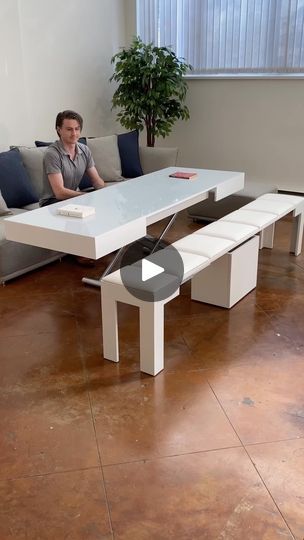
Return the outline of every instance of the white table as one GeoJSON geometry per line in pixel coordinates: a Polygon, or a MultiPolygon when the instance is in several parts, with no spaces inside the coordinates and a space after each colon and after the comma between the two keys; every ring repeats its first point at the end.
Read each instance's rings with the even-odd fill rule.
{"type": "Polygon", "coordinates": [[[57,213],[58,208],[67,204],[66,200],[58,203],[14,216],[5,220],[5,233],[6,239],[71,254],[97,259],[146,235],[148,225],[158,221],[207,198],[209,193],[213,192],[216,201],[244,188],[244,173],[190,168],[199,175],[195,180],[183,180],[170,178],[169,174],[177,170],[185,171],[190,169],[173,166],[141,177],[112,185],[105,189],[85,194],[72,201],[76,204],[95,206],[96,214],[83,219],[63,216],[57,213]]]}

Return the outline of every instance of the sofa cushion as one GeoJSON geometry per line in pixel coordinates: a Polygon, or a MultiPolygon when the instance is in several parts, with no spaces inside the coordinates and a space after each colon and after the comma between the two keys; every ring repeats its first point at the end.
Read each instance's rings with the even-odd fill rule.
{"type": "Polygon", "coordinates": [[[17,147],[21,155],[22,161],[27,171],[32,184],[34,188],[37,193],[39,198],[41,197],[43,188],[43,159],[46,147],[41,148],[31,147],[17,147]]]}
{"type": "Polygon", "coordinates": [[[38,195],[35,191],[34,186],[32,186],[28,173],[22,162],[21,155],[17,149],[13,149],[9,151],[0,153],[0,188],[3,197],[8,207],[14,207],[19,208],[38,201],[38,195]]]}
{"type": "Polygon", "coordinates": [[[123,180],[122,176],[121,165],[116,135],[110,135],[110,136],[88,139],[87,144],[91,151],[95,164],[97,170],[102,179],[107,182],[119,181],[123,180]]]}
{"type": "Polygon", "coordinates": [[[169,167],[176,165],[178,153],[178,148],[174,147],[140,147],[139,149],[141,165],[143,170],[144,174],[146,174],[169,167]]]}
{"type": "MultiPolygon", "coordinates": [[[[5,217],[10,217],[8,216],[1,216],[0,219],[0,242],[1,244],[11,242],[11,241],[6,239],[5,232],[4,223],[5,217]]],[[[26,210],[18,208],[11,208],[10,211],[10,215],[14,215],[13,216],[21,214],[25,212],[26,212],[26,210]]]]}
{"type": "MultiPolygon", "coordinates": [[[[91,179],[90,179],[89,175],[85,173],[82,178],[79,187],[80,190],[84,190],[92,187],[91,179]]],[[[36,147],[46,147],[53,143],[50,142],[46,142],[38,140],[35,140],[35,143],[36,147]]],[[[80,137],[79,139],[79,143],[87,145],[87,142],[86,137],[80,137]]]]}
{"type": "MultiPolygon", "coordinates": [[[[4,224],[5,216],[0,217],[0,244],[1,248],[0,265],[0,283],[4,283],[8,280],[16,277],[36,268],[60,258],[63,254],[46,249],[28,245],[6,239],[4,229],[4,224]]],[[[27,210],[12,208],[12,214],[17,215],[21,214],[27,210]]]]}
{"type": "Polygon", "coordinates": [[[138,132],[139,131],[135,130],[130,132],[117,135],[117,139],[119,152],[121,162],[122,176],[126,178],[134,178],[143,175],[142,167],[141,166],[139,152],[138,132]]]}
{"type": "Polygon", "coordinates": [[[6,203],[0,191],[0,216],[4,216],[7,215],[12,214],[11,210],[7,207],[6,203]]]}
{"type": "Polygon", "coordinates": [[[35,203],[34,203],[24,206],[23,209],[26,210],[34,210],[40,208],[39,202],[35,203]]]}

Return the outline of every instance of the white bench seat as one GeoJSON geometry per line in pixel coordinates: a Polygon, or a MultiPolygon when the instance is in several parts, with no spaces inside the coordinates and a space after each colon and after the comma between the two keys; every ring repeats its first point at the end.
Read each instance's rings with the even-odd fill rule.
{"type": "MultiPolygon", "coordinates": [[[[191,278],[193,274],[199,271],[211,263],[210,259],[204,256],[180,250],[178,250],[180,256],[183,262],[184,272],[183,276],[182,283],[186,281],[191,278]]],[[[121,275],[120,269],[104,277],[102,281],[105,282],[109,282],[120,285],[123,285],[123,281],[121,275]]],[[[160,252],[153,253],[153,255],[144,257],[145,259],[152,262],[156,264],[162,265],[162,261],[161,257],[158,262],[158,254],[161,253],[163,254],[165,250],[161,250],[160,252]]],[[[171,258],[168,257],[168,262],[166,265],[166,272],[173,275],[177,275],[176,269],[173,265],[173,260],[171,263],[171,258]]],[[[138,267],[142,265],[142,260],[137,261],[139,262],[134,263],[133,267],[138,267]]]]}
{"type": "Polygon", "coordinates": [[[302,196],[291,195],[278,193],[266,193],[268,194],[261,195],[258,200],[266,200],[271,201],[269,200],[278,201],[284,201],[289,202],[294,205],[294,208],[299,208],[302,212],[304,209],[304,197],[302,196]]]}
{"type": "Polygon", "coordinates": [[[205,236],[219,237],[236,242],[242,242],[258,233],[259,232],[259,228],[255,226],[244,224],[240,225],[239,223],[229,222],[224,222],[221,220],[209,224],[196,232],[196,234],[202,234],[205,236]]]}
{"type": "MultiPolygon", "coordinates": [[[[182,250],[178,248],[173,244],[172,244],[174,248],[176,248],[182,260],[183,264],[183,274],[182,283],[183,283],[192,277],[193,274],[198,272],[202,269],[209,265],[211,261],[209,257],[199,254],[182,250]]],[[[154,253],[145,257],[145,259],[155,264],[163,265],[164,258],[164,254],[166,251],[166,247],[165,249],[154,253]]],[[[166,263],[166,271],[174,275],[179,275],[179,269],[177,272],[175,262],[170,255],[169,257],[165,257],[166,263]]],[[[141,260],[134,264],[137,265],[141,265],[141,260]]]]}
{"type": "Polygon", "coordinates": [[[185,237],[177,241],[172,244],[178,251],[184,251],[200,255],[209,258],[211,263],[215,259],[228,252],[234,245],[234,241],[225,238],[204,236],[196,232],[185,237]]]}
{"type": "MultiPolygon", "coordinates": [[[[202,301],[210,294],[211,284],[216,294],[222,295],[223,283],[229,294],[224,303],[217,305],[231,306],[256,286],[258,233],[262,235],[262,247],[272,247],[274,227],[275,222],[286,214],[293,212],[294,222],[291,245],[291,251],[297,256],[301,251],[304,221],[304,198],[290,195],[269,193],[218,220],[173,243],[173,245],[179,252],[184,264],[184,273],[182,282],[192,279],[192,297],[202,301]]],[[[148,302],[135,297],[124,287],[119,270],[103,278],[101,282],[101,293],[103,336],[103,351],[104,357],[115,362],[119,362],[117,302],[122,302],[140,307],[140,370],[155,376],[164,366],[164,305],[179,294],[179,288],[167,299],[160,301],[148,302]]],[[[173,267],[166,270],[163,280],[173,280],[177,270],[173,267]]],[[[133,266],[138,272],[141,260],[133,266]]],[[[157,264],[157,253],[150,259],[157,264]]]]}
{"type": "Polygon", "coordinates": [[[294,205],[289,201],[279,201],[263,199],[258,199],[246,205],[246,210],[255,211],[265,212],[269,213],[270,212],[277,215],[277,216],[282,217],[294,210],[294,205]]]}
{"type": "Polygon", "coordinates": [[[209,258],[195,253],[191,253],[180,250],[178,250],[183,262],[184,268],[184,273],[182,283],[183,283],[190,279],[194,273],[198,272],[210,264],[210,260],[209,258]]]}
{"type": "Polygon", "coordinates": [[[247,205],[240,209],[229,214],[223,218],[221,218],[221,222],[231,222],[250,225],[256,227],[260,230],[270,225],[279,218],[276,214],[269,212],[262,212],[250,210],[247,210],[247,205]]]}

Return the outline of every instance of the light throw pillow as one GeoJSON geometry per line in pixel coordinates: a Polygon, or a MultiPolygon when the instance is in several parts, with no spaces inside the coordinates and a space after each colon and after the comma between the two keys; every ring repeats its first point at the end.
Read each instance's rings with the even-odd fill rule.
{"type": "Polygon", "coordinates": [[[43,158],[47,147],[38,147],[40,148],[32,147],[23,147],[19,146],[21,147],[17,147],[21,155],[22,161],[27,171],[33,186],[38,195],[39,199],[41,197],[43,189],[43,158]]]}
{"type": "Polygon", "coordinates": [[[178,152],[178,148],[174,147],[139,147],[139,152],[141,165],[143,170],[143,173],[146,174],[160,170],[164,168],[175,166],[177,161],[178,152]]]}
{"type": "Polygon", "coordinates": [[[0,216],[4,216],[7,215],[12,214],[12,211],[10,211],[6,204],[6,203],[0,191],[0,216]]]}
{"type": "Polygon", "coordinates": [[[6,203],[9,208],[22,208],[22,207],[32,203],[38,202],[38,196],[31,182],[26,169],[23,164],[20,153],[16,148],[9,151],[0,153],[0,189],[3,197],[6,203]]]}
{"type": "Polygon", "coordinates": [[[106,136],[97,138],[87,139],[87,144],[92,153],[92,156],[97,170],[102,179],[107,182],[119,181],[123,180],[122,176],[120,156],[118,148],[117,137],[116,135],[106,136]]]}

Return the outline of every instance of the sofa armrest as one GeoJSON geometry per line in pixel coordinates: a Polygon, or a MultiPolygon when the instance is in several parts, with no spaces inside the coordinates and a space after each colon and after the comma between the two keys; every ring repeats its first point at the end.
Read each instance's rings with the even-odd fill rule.
{"type": "Polygon", "coordinates": [[[150,147],[139,147],[139,151],[141,164],[144,175],[167,167],[175,166],[177,161],[178,148],[150,147]]]}

